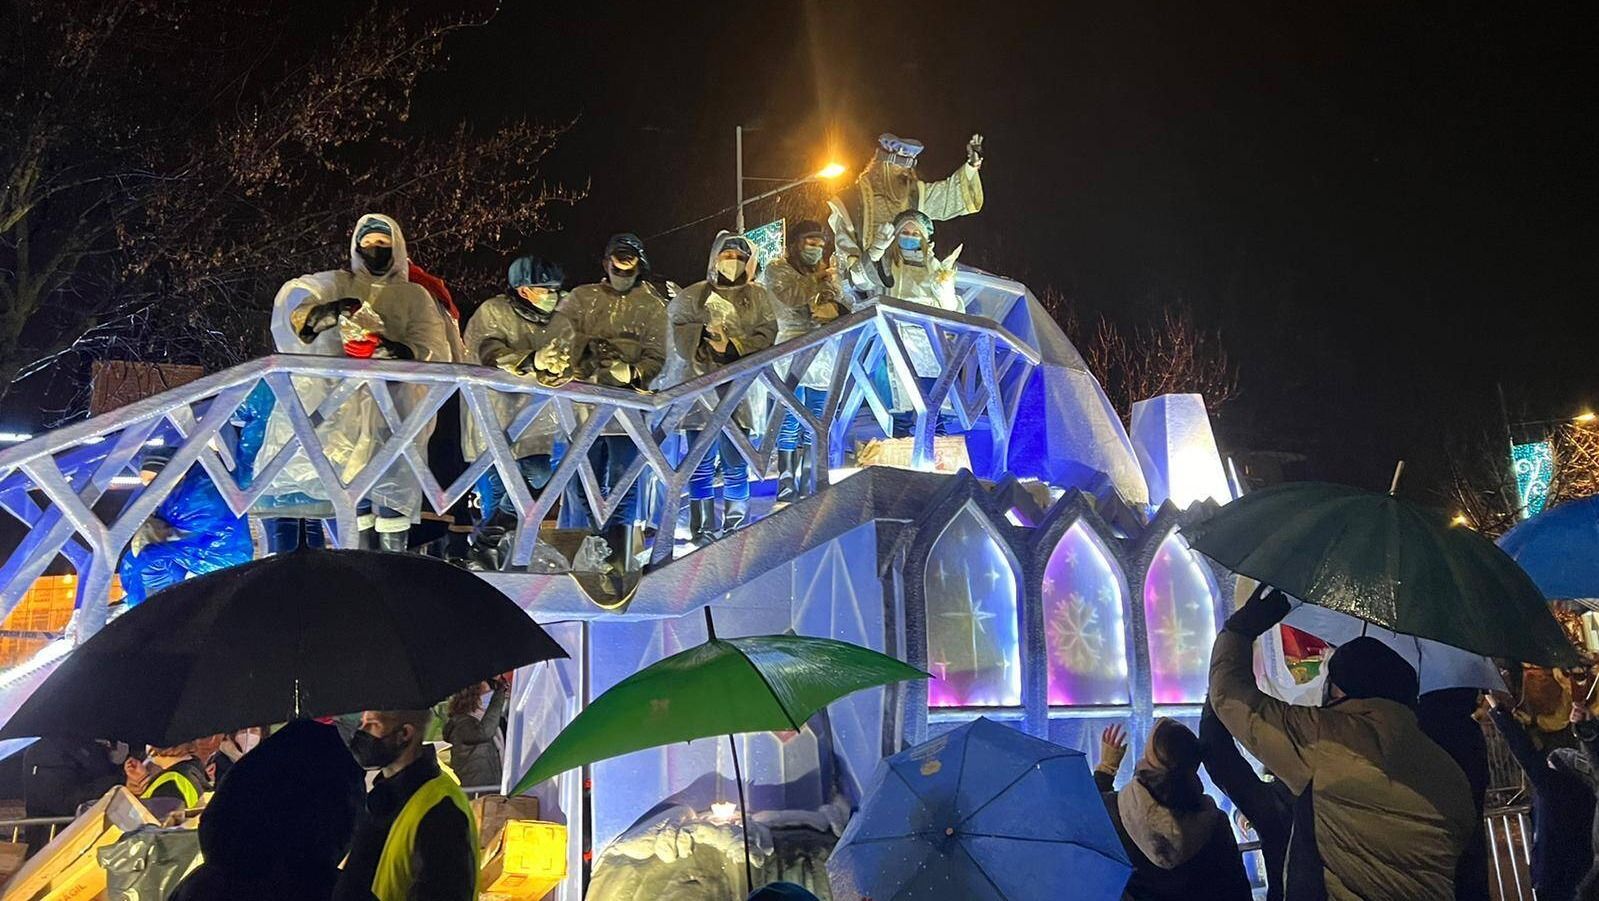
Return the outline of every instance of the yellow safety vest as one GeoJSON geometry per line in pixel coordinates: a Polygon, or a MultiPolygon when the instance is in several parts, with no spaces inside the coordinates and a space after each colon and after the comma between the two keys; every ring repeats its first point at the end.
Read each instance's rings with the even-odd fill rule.
{"type": "Polygon", "coordinates": [[[412,870],[412,852],[420,823],[426,814],[442,800],[447,799],[457,807],[467,819],[473,859],[474,879],[480,868],[477,831],[468,800],[458,784],[447,772],[442,772],[419,787],[397,815],[387,835],[372,882],[371,891],[378,901],[405,901],[414,877],[412,870]]]}
{"type": "Polygon", "coordinates": [[[197,806],[200,799],[200,792],[191,779],[174,769],[162,773],[151,783],[140,798],[147,799],[154,797],[155,791],[164,785],[171,784],[176,785],[182,797],[186,808],[193,808],[197,806]]]}

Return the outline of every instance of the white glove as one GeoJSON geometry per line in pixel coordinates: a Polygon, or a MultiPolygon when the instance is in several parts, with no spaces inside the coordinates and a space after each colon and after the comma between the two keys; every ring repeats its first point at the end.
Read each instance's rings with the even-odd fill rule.
{"type": "Polygon", "coordinates": [[[563,341],[551,341],[539,349],[534,355],[533,364],[537,369],[554,374],[564,373],[570,368],[571,362],[570,356],[571,348],[563,341]]]}

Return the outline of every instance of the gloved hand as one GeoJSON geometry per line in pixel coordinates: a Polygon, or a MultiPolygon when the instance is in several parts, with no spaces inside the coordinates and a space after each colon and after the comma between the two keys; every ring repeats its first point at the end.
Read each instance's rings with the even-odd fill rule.
{"type": "Polygon", "coordinates": [[[981,134],[974,134],[969,140],[967,147],[967,163],[974,168],[981,168],[983,161],[983,138],[981,134]]]}
{"type": "Polygon", "coordinates": [[[1254,640],[1264,634],[1284,619],[1292,609],[1287,595],[1276,589],[1262,583],[1254,591],[1244,606],[1231,615],[1225,623],[1224,629],[1254,640]]]}
{"type": "Polygon", "coordinates": [[[1095,771],[1115,776],[1128,750],[1125,727],[1120,724],[1112,724],[1102,731],[1099,760],[1095,767],[1095,771]]]}
{"type": "Polygon", "coordinates": [[[300,331],[300,336],[303,340],[310,341],[318,334],[337,325],[341,315],[351,315],[361,308],[362,303],[358,299],[346,297],[327,303],[314,306],[307,315],[300,331]]]}
{"type": "Polygon", "coordinates": [[[834,300],[825,300],[817,303],[811,308],[811,317],[814,322],[822,324],[835,320],[844,314],[843,306],[834,300]]]}
{"type": "Polygon", "coordinates": [[[610,364],[605,371],[612,382],[619,386],[630,386],[634,378],[634,367],[624,361],[617,361],[610,364]]]}
{"type": "Polygon", "coordinates": [[[571,346],[564,341],[550,341],[532,354],[532,366],[537,369],[550,374],[563,374],[571,368],[571,346]]]}
{"type": "Polygon", "coordinates": [[[880,260],[894,242],[895,230],[892,224],[888,223],[879,224],[872,242],[868,248],[868,256],[874,261],[880,260]]]}
{"type": "Polygon", "coordinates": [[[373,359],[402,360],[412,360],[415,356],[411,348],[406,344],[390,340],[380,335],[373,335],[377,343],[371,355],[373,359]]]}

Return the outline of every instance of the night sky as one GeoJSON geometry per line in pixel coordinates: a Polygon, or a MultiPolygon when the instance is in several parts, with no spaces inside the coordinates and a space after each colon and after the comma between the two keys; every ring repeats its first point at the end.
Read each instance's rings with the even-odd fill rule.
{"type": "MultiPolygon", "coordinates": [[[[806,3],[737,5],[513,4],[488,27],[459,39],[437,91],[458,92],[474,120],[514,114],[578,119],[550,171],[570,182],[591,178],[591,192],[545,249],[587,279],[606,234],[625,229],[649,236],[732,203],[734,124],[746,124],[746,174],[780,177],[814,170],[833,151],[858,166],[880,130],[924,140],[923,175],[941,178],[959,162],[968,133],[987,137],[986,209],[938,228],[941,252],[966,241],[962,260],[1065,291],[1079,313],[1139,321],[1179,296],[1222,333],[1242,367],[1244,392],[1219,423],[1225,445],[1308,452],[1308,474],[1382,488],[1400,456],[1423,487],[1437,480],[1445,435],[1497,422],[1496,380],[1503,382],[1516,418],[1565,416],[1599,400],[1599,374],[1588,351],[1597,319],[1594,49],[1599,6],[1540,6],[1536,17],[1505,8],[1478,13],[1396,4],[1159,5],[951,3],[806,3]]],[[[684,283],[700,278],[706,245],[725,217],[652,241],[656,266],[684,283]]]]}
{"type": "MultiPolygon", "coordinates": [[[[733,125],[746,125],[746,174],[779,177],[812,172],[832,156],[858,167],[881,130],[924,140],[923,176],[941,178],[960,162],[970,132],[987,136],[986,209],[937,228],[942,253],[964,241],[962,261],[1065,292],[1079,316],[1146,322],[1166,303],[1186,299],[1203,325],[1219,328],[1242,369],[1243,393],[1219,418],[1223,449],[1293,450],[1310,456],[1300,474],[1383,488],[1400,456],[1419,493],[1439,482],[1447,437],[1497,426],[1496,380],[1503,383],[1514,419],[1568,416],[1599,402],[1599,373],[1589,352],[1599,308],[1594,160],[1598,5],[1460,10],[1457,4],[1224,4],[786,3],[550,3],[512,0],[486,25],[451,37],[448,67],[423,79],[418,116],[487,126],[513,116],[574,123],[545,169],[552,180],[591,188],[585,201],[558,216],[563,229],[524,249],[563,261],[574,282],[597,278],[599,249],[612,231],[646,235],[656,268],[684,285],[702,278],[709,239],[731,214],[654,237],[733,203],[733,125]]],[[[750,210],[750,221],[823,213],[821,191],[800,192],[783,205],[750,210]]],[[[349,10],[375,9],[357,0],[304,3],[304,29],[326,29],[349,10]]]]}

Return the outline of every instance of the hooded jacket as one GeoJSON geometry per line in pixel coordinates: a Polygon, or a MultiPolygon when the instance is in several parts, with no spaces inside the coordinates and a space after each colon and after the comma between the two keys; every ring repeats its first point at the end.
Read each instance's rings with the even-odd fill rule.
{"type": "MultiPolygon", "coordinates": [[[[313,308],[345,298],[360,300],[382,319],[381,336],[407,346],[416,361],[451,362],[453,355],[443,311],[426,289],[408,280],[409,263],[404,236],[397,222],[386,216],[368,213],[359,220],[349,243],[349,268],[301,276],[284,284],[274,302],[272,332],[278,353],[345,356],[339,328],[329,328],[307,341],[299,334],[313,308]],[[394,244],[389,269],[379,277],[370,273],[358,252],[358,236],[366,222],[386,224],[394,244]]],[[[370,393],[364,390],[353,395],[316,429],[326,460],[345,484],[356,478],[389,431],[370,393]]],[[[279,474],[257,508],[259,512],[280,514],[293,497],[324,503],[330,494],[306,454],[297,454],[279,474]]],[[[380,480],[370,495],[373,502],[411,516],[420,507],[420,488],[408,467],[396,466],[380,480]]],[[[286,412],[277,404],[269,421],[254,465],[259,472],[294,434],[286,412]]],[[[305,410],[315,411],[340,380],[299,377],[293,381],[305,410]]],[[[400,416],[406,416],[427,392],[421,385],[394,385],[391,392],[400,416]]],[[[429,429],[418,438],[424,461],[429,429]]]]}
{"type": "MultiPolygon", "coordinates": [[[[513,371],[552,338],[551,324],[555,313],[539,310],[513,293],[497,295],[483,302],[469,321],[464,337],[469,362],[513,371]]],[[[554,406],[547,404],[510,447],[517,458],[551,453],[558,426],[554,406]]],[[[502,428],[508,428],[519,413],[535,400],[532,395],[492,392],[490,405],[502,428]]],[[[463,454],[469,462],[487,453],[487,442],[467,408],[463,407],[463,454]]]]}
{"type": "MultiPolygon", "coordinates": [[[[775,340],[779,344],[807,334],[820,326],[811,314],[817,306],[827,303],[837,303],[847,314],[853,310],[845,297],[836,271],[822,264],[804,272],[786,256],[771,261],[760,274],[761,282],[771,293],[778,327],[775,340]]],[[[836,341],[831,341],[817,352],[799,385],[806,388],[825,389],[830,385],[837,354],[836,341]]],[[[796,254],[796,247],[791,244],[788,249],[789,256],[796,254]]]]}
{"type": "Polygon", "coordinates": [[[1476,815],[1467,778],[1444,751],[1420,730],[1415,712],[1403,703],[1380,697],[1348,699],[1328,708],[1291,705],[1266,695],[1255,684],[1251,639],[1233,631],[1222,631],[1213,645],[1209,682],[1210,698],[1216,714],[1232,735],[1298,797],[1287,868],[1287,900],[1295,901],[1319,890],[1335,901],[1445,901],[1453,898],[1455,866],[1476,826],[1476,815]],[[1302,828],[1311,829],[1321,865],[1320,884],[1302,868],[1312,865],[1296,854],[1302,828]]]}
{"type": "Polygon", "coordinates": [[[1249,901],[1252,891],[1228,818],[1205,793],[1193,770],[1171,771],[1148,753],[1138,761],[1133,778],[1119,791],[1113,790],[1113,775],[1099,770],[1094,774],[1109,816],[1134,868],[1122,897],[1136,901],[1159,901],[1204,898],[1208,901],[1249,901]]]}
{"type": "Polygon", "coordinates": [[[200,820],[199,837],[204,863],[184,880],[172,895],[173,901],[283,901],[287,899],[326,899],[331,897],[364,795],[364,777],[334,727],[309,721],[291,722],[243,757],[231,768],[200,820]]]}
{"type": "Polygon", "coordinates": [[[708,261],[706,279],[683,290],[671,302],[668,309],[673,345],[657,388],[667,388],[712,371],[729,362],[772,346],[778,331],[775,302],[772,293],[757,280],[759,269],[758,251],[753,248],[744,266],[742,282],[732,286],[718,284],[717,257],[731,241],[744,239],[723,230],[713,242],[708,261]],[[729,348],[720,357],[706,339],[706,328],[714,323],[721,325],[729,341],[729,348]]]}
{"type": "Polygon", "coordinates": [[[627,292],[619,292],[606,282],[583,285],[572,290],[558,305],[550,326],[550,341],[561,341],[567,344],[578,377],[600,385],[646,390],[659,375],[665,363],[668,338],[666,302],[650,281],[647,262],[641,256],[639,277],[627,292]],[[608,353],[633,366],[632,377],[627,385],[618,384],[604,365],[608,353]]]}

